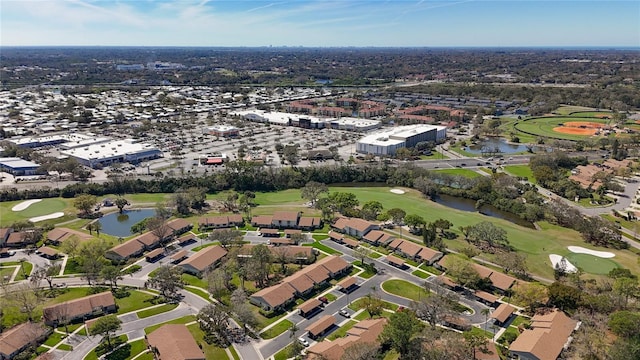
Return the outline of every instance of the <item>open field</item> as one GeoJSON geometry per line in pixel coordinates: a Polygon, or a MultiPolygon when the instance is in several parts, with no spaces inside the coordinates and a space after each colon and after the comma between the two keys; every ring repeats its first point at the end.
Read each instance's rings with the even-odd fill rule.
{"type": "Polygon", "coordinates": [[[613,114],[612,112],[602,111],[576,111],[578,112],[573,112],[569,114],[570,116],[583,117],[587,117],[600,118],[604,119],[606,118],[610,118],[613,114]]]}
{"type": "Polygon", "coordinates": [[[482,175],[475,171],[468,169],[438,169],[440,170],[435,170],[436,172],[445,174],[463,176],[469,178],[474,178],[482,176],[482,175]]]}
{"type": "Polygon", "coordinates": [[[593,108],[579,106],[563,105],[562,105],[552,113],[562,115],[568,115],[573,114],[579,112],[590,112],[596,110],[593,108]]]}
{"type": "Polygon", "coordinates": [[[394,279],[383,282],[381,286],[383,290],[389,293],[416,301],[420,300],[420,298],[427,298],[430,294],[423,288],[408,282],[404,280],[394,279]]]}
{"type": "Polygon", "coordinates": [[[566,131],[564,124],[574,122],[601,124],[606,124],[610,121],[607,119],[602,119],[591,117],[569,117],[562,116],[560,117],[546,117],[532,118],[517,122],[513,126],[514,129],[528,135],[539,136],[552,138],[570,140],[580,140],[595,133],[595,129],[566,126],[569,128],[577,130],[588,130],[589,134],[583,134],[565,133],[559,132],[559,129],[566,131]]]}
{"type": "Polygon", "coordinates": [[[535,178],[531,169],[528,165],[509,165],[503,167],[506,172],[514,176],[527,178],[528,181],[535,184],[536,182],[535,178]]]}

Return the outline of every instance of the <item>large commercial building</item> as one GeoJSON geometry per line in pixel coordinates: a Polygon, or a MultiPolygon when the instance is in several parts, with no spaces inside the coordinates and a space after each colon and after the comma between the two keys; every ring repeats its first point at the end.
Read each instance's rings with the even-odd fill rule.
{"type": "Polygon", "coordinates": [[[15,176],[32,175],[36,175],[38,172],[39,164],[19,158],[15,157],[6,157],[4,158],[0,158],[0,170],[11,174],[15,176]]]}
{"type": "Polygon", "coordinates": [[[239,135],[239,130],[237,127],[228,125],[213,125],[215,126],[206,127],[203,132],[211,135],[221,137],[234,137],[239,135]]]}
{"type": "Polygon", "coordinates": [[[149,144],[136,142],[132,140],[128,139],[126,140],[116,140],[103,143],[95,144],[84,147],[79,147],[61,151],[61,155],[65,155],[74,158],[81,164],[94,168],[97,166],[106,166],[114,163],[125,162],[136,164],[141,162],[159,158],[163,156],[162,151],[155,147],[149,144]]]}
{"type": "Polygon", "coordinates": [[[377,120],[364,119],[360,118],[348,117],[341,117],[343,118],[333,119],[328,121],[331,128],[336,129],[352,131],[364,132],[380,128],[381,126],[381,122],[377,120]]]}
{"type": "Polygon", "coordinates": [[[399,148],[413,148],[417,143],[428,141],[438,142],[443,141],[446,137],[446,126],[418,125],[411,125],[409,126],[399,126],[363,137],[357,142],[356,151],[361,153],[393,156],[399,148]]]}
{"type": "Polygon", "coordinates": [[[230,115],[239,116],[246,120],[257,122],[271,123],[272,124],[287,126],[295,126],[305,128],[320,129],[325,127],[325,120],[314,116],[279,112],[269,112],[262,110],[246,110],[244,111],[238,111],[230,113],[230,115]]]}

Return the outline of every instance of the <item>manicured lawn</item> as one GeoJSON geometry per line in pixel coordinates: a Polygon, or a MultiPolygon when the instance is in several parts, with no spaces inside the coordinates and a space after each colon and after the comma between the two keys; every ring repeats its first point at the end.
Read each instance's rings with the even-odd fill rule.
{"type": "Polygon", "coordinates": [[[578,121],[600,123],[607,124],[609,120],[590,117],[584,117],[584,118],[573,116],[559,116],[557,117],[545,117],[531,118],[517,122],[514,126],[516,130],[536,136],[548,137],[557,139],[578,140],[588,137],[584,135],[568,134],[558,132],[553,130],[554,128],[562,126],[563,123],[574,121],[578,121]]]}
{"type": "Polygon", "coordinates": [[[423,271],[417,270],[413,272],[412,271],[412,275],[416,276],[420,278],[425,279],[429,277],[431,275],[423,271]]]}
{"type": "Polygon", "coordinates": [[[6,279],[6,281],[9,281],[13,275],[13,274],[15,271],[16,267],[14,266],[7,266],[5,267],[0,267],[0,279],[6,279]]]}
{"type": "Polygon", "coordinates": [[[45,341],[43,344],[46,345],[53,347],[65,338],[66,338],[66,335],[55,332],[53,332],[45,341]]]}
{"type": "Polygon", "coordinates": [[[148,294],[140,291],[130,290],[130,294],[128,297],[120,298],[121,299],[116,298],[116,303],[118,306],[118,314],[122,314],[152,306],[151,300],[155,298],[155,295],[148,294]]]}
{"type": "Polygon", "coordinates": [[[346,335],[347,331],[351,329],[356,323],[357,325],[357,321],[351,320],[349,320],[346,324],[342,326],[338,329],[331,333],[327,338],[329,340],[334,340],[338,338],[343,337],[346,335]]]}
{"type": "Polygon", "coordinates": [[[81,267],[77,259],[73,258],[69,258],[66,263],[65,266],[64,271],[64,275],[75,274],[82,273],[81,267]]]}
{"type": "Polygon", "coordinates": [[[531,169],[528,165],[507,165],[509,166],[504,166],[505,171],[510,174],[517,177],[522,177],[527,178],[528,181],[535,184],[536,182],[531,169]]]}
{"type": "Polygon", "coordinates": [[[70,345],[66,344],[60,344],[57,348],[58,350],[67,351],[72,351],[73,349],[74,348],[70,345]]]}
{"type": "MultiPolygon", "coordinates": [[[[140,193],[136,194],[127,194],[123,197],[131,203],[135,205],[140,204],[148,205],[149,207],[153,207],[157,203],[165,201],[170,200],[173,194],[165,193],[140,193]]],[[[116,199],[119,195],[112,194],[108,194],[98,198],[101,201],[106,198],[116,199]]]]}
{"type": "Polygon", "coordinates": [[[185,290],[188,291],[209,301],[210,299],[209,294],[206,292],[197,288],[187,286],[186,285],[185,290]]]}
{"type": "MultiPolygon", "coordinates": [[[[126,355],[125,355],[121,357],[119,356],[124,352],[120,351],[117,351],[105,357],[105,359],[109,360],[113,360],[126,358],[126,355]]],[[[84,360],[98,360],[98,356],[96,352],[96,351],[95,347],[89,354],[85,356],[84,360]]],[[[123,343],[127,342],[127,335],[120,335],[112,340],[112,344],[114,342],[118,342],[123,343]]]]}
{"type": "Polygon", "coordinates": [[[266,340],[266,339],[270,339],[274,338],[287,331],[293,324],[293,323],[288,320],[285,319],[277,323],[273,326],[267,330],[261,333],[260,332],[260,337],[266,340]]]}
{"type": "MultiPolygon", "coordinates": [[[[371,318],[370,314],[366,310],[361,312],[352,319],[354,319],[360,321],[371,318]]],[[[387,311],[383,311],[380,316],[380,317],[384,317],[389,318],[393,313],[394,312],[387,311]]],[[[377,317],[378,316],[374,317],[377,318],[377,317]]]]}
{"type": "Polygon", "coordinates": [[[457,169],[443,169],[435,170],[436,172],[445,174],[463,176],[469,178],[474,178],[483,176],[475,171],[468,169],[459,169],[455,168],[457,169]]]}
{"type": "Polygon", "coordinates": [[[217,241],[212,242],[208,243],[198,246],[193,248],[192,251],[196,252],[200,250],[211,246],[217,245],[221,244],[217,241]]]}
{"type": "Polygon", "coordinates": [[[230,345],[229,350],[231,353],[234,360],[241,360],[239,355],[236,350],[232,345],[231,347],[230,345]]]}
{"type": "Polygon", "coordinates": [[[377,259],[378,258],[382,257],[382,254],[375,252],[371,252],[368,256],[371,258],[377,259]]]}
{"type": "Polygon", "coordinates": [[[565,115],[569,115],[573,113],[579,112],[590,111],[594,111],[595,109],[587,107],[568,105],[561,105],[553,112],[554,114],[565,115]]]}
{"type": "Polygon", "coordinates": [[[288,357],[289,352],[292,346],[291,345],[288,345],[284,348],[276,353],[274,356],[274,360],[286,360],[288,357]]]}
{"type": "MultiPolygon", "coordinates": [[[[361,298],[357,300],[348,305],[349,308],[355,311],[364,308],[364,304],[365,298],[361,298]]],[[[399,305],[389,302],[383,300],[383,307],[390,310],[395,311],[398,309],[399,305]]]]}
{"type": "Polygon", "coordinates": [[[36,203],[34,203],[22,211],[11,211],[12,207],[23,202],[22,200],[18,201],[13,201],[0,203],[0,226],[7,226],[13,223],[13,222],[27,220],[32,217],[46,215],[51,213],[63,211],[70,212],[74,211],[69,199],[55,198],[48,198],[36,203]]]}
{"type": "Polygon", "coordinates": [[[421,269],[425,271],[435,275],[439,275],[442,274],[442,271],[432,266],[427,265],[424,263],[422,263],[419,267],[419,269],[421,269]]]}
{"type": "Polygon", "coordinates": [[[141,353],[147,349],[146,344],[144,339],[140,339],[129,343],[130,345],[129,355],[126,360],[129,360],[141,353]]]}
{"type": "Polygon", "coordinates": [[[163,325],[168,324],[185,324],[196,321],[196,317],[193,315],[189,315],[187,316],[186,316],[162,323],[151,326],[144,329],[145,333],[145,334],[149,334],[157,329],[163,325]]]}
{"type": "Polygon", "coordinates": [[[391,279],[393,280],[388,280],[382,283],[382,288],[387,292],[399,296],[413,300],[417,301],[422,298],[430,295],[427,291],[422,288],[416,285],[406,281],[397,279],[391,279]]]}
{"type": "Polygon", "coordinates": [[[611,259],[601,258],[592,255],[586,254],[582,254],[570,253],[564,256],[574,265],[579,268],[588,273],[604,275],[608,274],[611,269],[620,268],[620,265],[611,259]]]}
{"type": "Polygon", "coordinates": [[[200,344],[205,355],[205,359],[224,359],[229,360],[228,356],[225,350],[216,346],[207,344],[204,340],[205,333],[200,329],[199,324],[194,324],[186,326],[187,327],[198,344],[200,344]]]}
{"type": "Polygon", "coordinates": [[[182,273],[182,280],[187,284],[193,286],[199,287],[205,289],[208,287],[207,281],[196,276],[189,274],[184,273],[183,275],[182,273]]]}
{"type": "Polygon", "coordinates": [[[337,296],[331,293],[326,293],[328,294],[324,295],[328,300],[329,301],[335,301],[337,298],[337,296]]]}
{"type": "Polygon", "coordinates": [[[179,305],[175,304],[164,304],[160,306],[153,308],[140,311],[136,313],[138,317],[139,318],[144,318],[170,311],[174,309],[179,305]]]}
{"type": "Polygon", "coordinates": [[[327,253],[331,255],[342,255],[342,253],[327,246],[323,244],[316,240],[312,243],[310,244],[306,243],[302,245],[305,246],[311,246],[319,250],[327,253]]]}
{"type": "Polygon", "coordinates": [[[477,334],[481,335],[489,339],[493,338],[493,333],[474,326],[473,325],[469,331],[470,333],[477,334]]]}
{"type": "Polygon", "coordinates": [[[25,273],[28,277],[30,275],[33,269],[33,264],[29,262],[23,262],[22,265],[22,269],[18,270],[18,272],[15,278],[15,281],[26,280],[25,273]]]}
{"type": "Polygon", "coordinates": [[[518,327],[518,325],[525,323],[530,323],[530,319],[526,318],[522,316],[516,316],[516,317],[512,322],[510,325],[513,326],[518,327]]]}

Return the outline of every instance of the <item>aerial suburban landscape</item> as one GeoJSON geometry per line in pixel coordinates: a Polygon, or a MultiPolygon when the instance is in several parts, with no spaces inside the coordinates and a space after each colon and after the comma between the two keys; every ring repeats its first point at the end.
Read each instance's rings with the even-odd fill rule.
{"type": "MultiPolygon", "coordinates": [[[[640,360],[640,34],[621,37],[619,44],[579,42],[566,27],[554,35],[526,33],[535,41],[517,43],[521,30],[504,35],[504,42],[468,43],[465,36],[441,35],[448,43],[420,42],[408,34],[405,43],[387,43],[378,27],[348,28],[355,42],[344,43],[340,33],[326,28],[329,44],[315,35],[328,25],[347,26],[332,11],[361,13],[373,20],[385,15],[404,32],[434,12],[450,18],[480,10],[477,4],[421,2],[371,5],[360,2],[219,3],[215,13],[211,4],[115,4],[100,2],[3,2],[0,50],[0,359],[83,360],[199,360],[441,360],[559,359],[640,360]],[[200,39],[194,29],[210,29],[198,13],[226,26],[214,44],[200,39]],[[289,43],[271,26],[262,33],[246,33],[246,25],[279,23],[294,39],[289,43]],[[165,26],[173,26],[185,39],[145,37],[165,26]],[[101,19],[111,18],[129,34],[102,28],[101,19]],[[42,23],[40,29],[17,31],[22,22],[42,23]],[[306,25],[288,22],[302,15],[316,17],[306,25]],[[56,32],[64,27],[54,13],[69,21],[72,30],[56,32]]],[[[618,31],[640,16],[640,4],[616,3],[606,14],[620,14],[618,31]]],[[[602,39],[617,39],[619,32],[602,30],[602,39]]]]}

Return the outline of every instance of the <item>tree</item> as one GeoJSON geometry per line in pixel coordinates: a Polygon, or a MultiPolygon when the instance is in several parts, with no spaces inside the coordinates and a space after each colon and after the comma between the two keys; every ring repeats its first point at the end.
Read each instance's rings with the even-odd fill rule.
{"type": "Polygon", "coordinates": [[[175,297],[178,291],[184,287],[181,277],[181,271],[179,268],[175,268],[169,265],[163,265],[158,268],[157,271],[150,276],[148,282],[149,286],[153,287],[159,290],[165,299],[171,299],[175,297]]]}
{"type": "Polygon", "coordinates": [[[580,302],[582,292],[578,289],[558,282],[554,282],[547,288],[549,299],[550,304],[555,306],[564,311],[575,310],[580,302]]]}
{"type": "Polygon", "coordinates": [[[80,242],[79,237],[78,239],[77,235],[72,235],[72,236],[68,238],[62,243],[61,247],[62,251],[70,257],[73,258],[77,253],[80,242]]]}
{"type": "Polygon", "coordinates": [[[37,307],[40,305],[41,301],[37,295],[35,289],[27,283],[21,283],[12,287],[12,291],[8,294],[8,298],[12,301],[17,304],[21,312],[26,314],[29,321],[34,321],[33,315],[37,307]]]}
{"type": "Polygon", "coordinates": [[[122,214],[124,211],[124,207],[130,205],[129,201],[123,197],[118,197],[114,202],[114,203],[118,209],[120,214],[122,214]]]}
{"type": "Polygon", "coordinates": [[[355,208],[360,204],[355,194],[351,193],[341,192],[335,192],[329,194],[328,198],[331,205],[337,211],[344,215],[349,215],[353,213],[355,208]]]}
{"type": "Polygon", "coordinates": [[[202,210],[207,205],[206,200],[206,189],[201,187],[189,187],[186,192],[190,207],[195,210],[198,211],[202,210]]]}
{"type": "Polygon", "coordinates": [[[329,192],[328,187],[323,183],[313,181],[309,181],[301,190],[301,196],[302,198],[310,201],[312,207],[315,207],[317,201],[320,194],[329,192]]]}
{"type": "Polygon", "coordinates": [[[172,229],[168,225],[166,219],[158,216],[154,216],[156,217],[150,218],[147,222],[147,229],[162,242],[164,242],[168,236],[172,234],[172,229]]]}
{"type": "Polygon", "coordinates": [[[371,250],[367,248],[362,246],[358,246],[354,251],[354,256],[359,259],[360,259],[363,266],[366,265],[365,260],[371,253],[371,250]]]}
{"type": "Polygon", "coordinates": [[[438,185],[432,180],[428,178],[424,177],[419,177],[415,179],[413,184],[414,188],[421,192],[424,196],[432,200],[435,198],[438,192],[438,185]]]}
{"type": "Polygon", "coordinates": [[[78,260],[81,266],[85,278],[90,286],[97,280],[104,265],[109,262],[102,255],[107,251],[109,247],[107,243],[100,240],[95,241],[85,242],[80,249],[79,254],[79,258],[78,260]]]}
{"type": "Polygon", "coordinates": [[[44,267],[39,267],[35,269],[32,273],[30,277],[30,281],[32,281],[37,288],[42,280],[46,280],[49,286],[50,290],[53,290],[53,278],[59,275],[61,268],[61,263],[53,263],[55,264],[50,264],[44,267]]]}
{"type": "Polygon", "coordinates": [[[363,299],[363,303],[365,311],[367,311],[371,319],[376,316],[380,316],[384,310],[384,302],[378,297],[371,294],[367,294],[363,299]]]}
{"type": "Polygon", "coordinates": [[[281,264],[281,273],[285,276],[287,269],[286,264],[291,262],[294,257],[290,252],[289,246],[278,246],[271,249],[273,257],[274,262],[281,264]]]}
{"type": "Polygon", "coordinates": [[[447,266],[447,274],[453,278],[456,282],[463,286],[469,286],[477,282],[480,278],[479,274],[469,262],[457,257],[450,257],[447,260],[446,268],[447,266]]]}
{"type": "Polygon", "coordinates": [[[504,268],[505,272],[513,272],[517,276],[524,279],[527,275],[526,257],[524,254],[511,252],[502,252],[496,256],[496,263],[500,265],[504,268]]]}
{"type": "Polygon", "coordinates": [[[238,211],[238,206],[239,194],[234,191],[231,191],[222,202],[224,209],[230,212],[234,212],[234,213],[238,211]]]}
{"type": "Polygon", "coordinates": [[[96,233],[98,237],[100,236],[100,232],[102,229],[102,223],[98,221],[94,221],[92,224],[93,226],[93,230],[97,232],[96,233]]]}
{"type": "Polygon", "coordinates": [[[410,232],[413,233],[418,233],[418,230],[422,228],[426,223],[425,219],[421,216],[416,214],[409,214],[405,216],[404,220],[406,225],[410,227],[410,232]]]}
{"type": "Polygon", "coordinates": [[[241,240],[242,236],[242,232],[234,229],[219,229],[211,232],[207,238],[211,241],[219,241],[221,246],[226,249],[230,246],[237,244],[239,240],[241,240]]]}
{"type": "Polygon", "coordinates": [[[423,326],[420,321],[412,311],[401,311],[392,314],[380,335],[381,342],[388,344],[399,353],[401,358],[410,352],[411,339],[422,330],[423,326]]]}
{"type": "Polygon", "coordinates": [[[341,360],[373,360],[378,358],[378,353],[380,349],[379,344],[368,342],[357,342],[352,344],[345,349],[343,354],[341,360]]]}
{"type": "Polygon", "coordinates": [[[544,305],[547,299],[546,288],[544,285],[538,283],[528,282],[521,282],[523,283],[518,283],[514,290],[515,290],[513,297],[516,302],[523,305],[528,312],[533,313],[537,307],[544,305]]]}
{"type": "Polygon", "coordinates": [[[212,271],[207,274],[207,280],[208,290],[212,297],[221,302],[223,295],[227,292],[227,288],[225,278],[225,274],[220,267],[212,271]]]}
{"type": "Polygon", "coordinates": [[[612,332],[617,335],[628,339],[635,338],[640,339],[640,326],[637,325],[640,324],[640,313],[636,312],[628,311],[618,311],[610,315],[608,325],[612,332]]]}
{"type": "Polygon", "coordinates": [[[217,337],[224,345],[228,342],[225,334],[229,323],[229,316],[224,306],[220,304],[207,304],[201,309],[197,315],[198,322],[201,329],[205,334],[217,337]]]}
{"type": "Polygon", "coordinates": [[[418,318],[426,321],[433,329],[447,316],[454,315],[454,307],[459,299],[454,293],[448,291],[438,284],[433,284],[426,282],[425,287],[426,291],[432,292],[427,296],[421,297],[419,301],[412,302],[412,306],[418,318]]]}
{"type": "Polygon", "coordinates": [[[472,354],[472,359],[474,360],[477,358],[475,353],[479,350],[483,353],[487,353],[488,351],[487,345],[488,339],[482,334],[470,331],[465,331],[463,334],[464,339],[472,354]]]}
{"type": "Polygon", "coordinates": [[[615,280],[613,287],[614,293],[620,296],[624,299],[624,303],[623,307],[627,308],[630,297],[636,297],[640,296],[640,288],[638,284],[638,279],[634,278],[620,277],[615,280]]]}
{"type": "Polygon", "coordinates": [[[403,209],[397,208],[393,208],[388,210],[387,211],[387,212],[391,218],[394,224],[398,225],[402,224],[406,215],[406,213],[403,209]]]}
{"type": "Polygon", "coordinates": [[[102,268],[101,272],[101,276],[104,280],[109,282],[111,291],[112,289],[113,291],[116,286],[117,288],[117,282],[123,279],[122,273],[118,267],[111,265],[107,265],[102,268]]]}
{"type": "Polygon", "coordinates": [[[111,338],[113,334],[117,331],[121,329],[122,322],[118,319],[116,315],[107,315],[99,318],[94,322],[90,328],[89,333],[92,335],[99,335],[103,336],[103,341],[106,341],[110,350],[112,347],[111,338]]]}
{"type": "Polygon", "coordinates": [[[366,220],[375,220],[383,209],[383,205],[378,201],[373,200],[367,202],[362,206],[361,213],[361,217],[365,219],[366,220]]]}
{"type": "Polygon", "coordinates": [[[266,287],[269,281],[270,270],[271,260],[272,262],[271,252],[267,246],[263,244],[260,244],[253,247],[251,251],[251,257],[249,261],[249,266],[247,267],[249,278],[257,282],[258,287],[262,288],[266,287]]]}
{"type": "Polygon", "coordinates": [[[503,229],[498,227],[492,223],[487,221],[484,221],[479,223],[472,226],[469,230],[469,238],[478,243],[483,243],[487,245],[492,250],[496,247],[506,247],[509,243],[507,237],[506,231],[503,229]]]}
{"type": "Polygon", "coordinates": [[[441,231],[441,235],[444,235],[445,230],[447,230],[453,226],[453,223],[452,223],[448,220],[440,218],[434,221],[433,224],[436,229],[440,229],[441,231]]]}
{"type": "Polygon", "coordinates": [[[78,196],[74,199],[73,204],[75,208],[81,211],[82,215],[86,217],[90,215],[94,207],[97,203],[97,196],[84,194],[78,196]]]}

